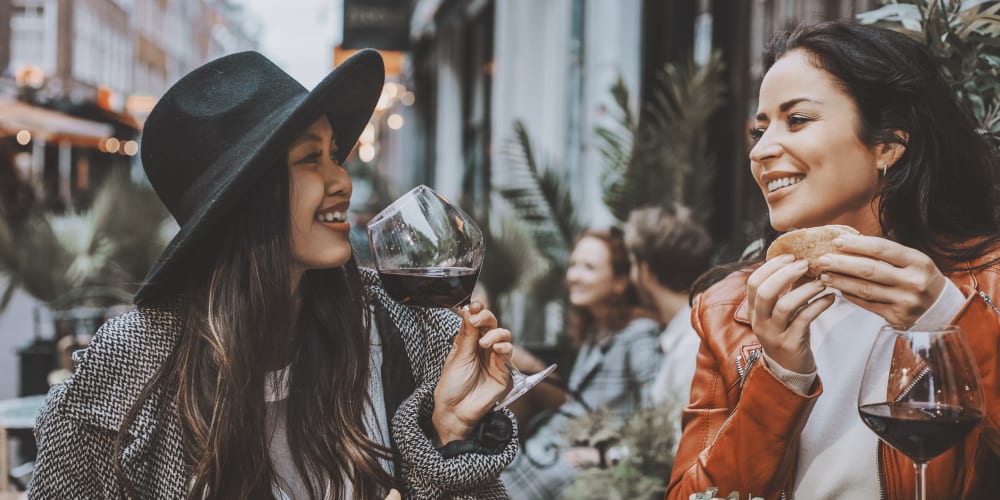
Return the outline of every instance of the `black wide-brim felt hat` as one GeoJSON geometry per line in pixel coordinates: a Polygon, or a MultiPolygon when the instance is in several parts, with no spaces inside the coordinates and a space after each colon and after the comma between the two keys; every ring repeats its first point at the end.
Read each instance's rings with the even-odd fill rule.
{"type": "Polygon", "coordinates": [[[286,149],[294,138],[321,116],[327,115],[334,132],[339,163],[345,161],[373,113],[384,83],[384,64],[378,51],[367,49],[359,52],[339,65],[310,92],[260,53],[251,51],[232,54],[212,61],[192,71],[167,90],[146,119],[141,145],[141,159],[149,181],[180,227],[152,267],[134,298],[136,304],[143,305],[179,291],[179,279],[191,270],[184,267],[198,256],[213,253],[213,234],[266,169],[283,165],[286,149]]]}

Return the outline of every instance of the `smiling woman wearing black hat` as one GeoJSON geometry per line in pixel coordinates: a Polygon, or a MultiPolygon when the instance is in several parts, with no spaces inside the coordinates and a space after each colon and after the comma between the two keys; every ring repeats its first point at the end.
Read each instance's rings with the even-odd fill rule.
{"type": "Polygon", "coordinates": [[[384,294],[376,274],[359,269],[352,258],[346,219],[352,189],[350,177],[341,167],[374,109],[384,78],[381,56],[369,49],[344,62],[310,93],[260,54],[249,52],[226,56],[194,70],[169,89],[146,120],[141,157],[151,184],[181,226],[135,297],[138,308],[103,325],[88,349],[76,355],[76,375],[52,390],[36,427],[39,449],[30,498],[384,498],[393,486],[416,498],[506,498],[498,477],[517,449],[510,413],[489,411],[511,384],[501,358],[511,355],[510,331],[498,328],[495,317],[476,303],[461,319],[448,311],[402,307],[384,294]]]}

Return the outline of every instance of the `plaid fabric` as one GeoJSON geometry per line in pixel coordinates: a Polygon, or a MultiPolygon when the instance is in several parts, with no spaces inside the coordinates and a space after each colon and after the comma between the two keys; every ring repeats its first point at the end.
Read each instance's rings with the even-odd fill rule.
{"type": "MultiPolygon", "coordinates": [[[[112,471],[114,440],[127,412],[143,388],[176,345],[183,323],[178,303],[170,303],[161,308],[141,308],[106,322],[99,330],[88,348],[75,354],[76,372],[67,382],[53,387],[35,429],[39,450],[29,494],[30,499],[115,499],[124,497],[112,471]]],[[[375,307],[385,310],[402,333],[417,389],[400,406],[392,421],[392,434],[399,453],[407,498],[499,499],[508,497],[498,478],[504,467],[512,461],[517,449],[516,433],[501,454],[492,455],[466,454],[444,460],[422,428],[428,428],[433,404],[433,391],[460,320],[448,310],[420,309],[400,306],[385,294],[374,271],[363,270],[366,291],[375,307]]],[[[133,437],[122,452],[122,467],[141,499],[173,499],[186,497],[190,478],[183,463],[179,424],[169,392],[161,386],[141,405],[137,417],[127,432],[133,437]]]]}
{"type": "Polygon", "coordinates": [[[569,379],[569,387],[576,396],[561,407],[525,442],[521,452],[501,477],[513,498],[520,500],[550,500],[556,498],[573,480],[576,472],[563,457],[563,452],[568,445],[564,437],[567,425],[572,419],[599,408],[606,408],[622,418],[628,417],[640,408],[652,405],[651,389],[662,362],[662,354],[658,344],[659,325],[650,319],[636,319],[620,332],[598,345],[581,347],[569,379]]]}

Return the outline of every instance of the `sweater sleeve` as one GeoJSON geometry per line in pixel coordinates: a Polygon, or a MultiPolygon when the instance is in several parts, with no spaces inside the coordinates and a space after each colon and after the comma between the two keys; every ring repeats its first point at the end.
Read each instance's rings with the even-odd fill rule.
{"type": "MultiPolygon", "coordinates": [[[[786,483],[786,479],[794,464],[799,435],[821,391],[821,384],[817,384],[809,394],[800,394],[785,384],[760,362],[750,369],[737,402],[732,400],[728,392],[731,388],[722,375],[722,364],[730,361],[729,353],[720,353],[713,347],[712,334],[705,322],[708,313],[701,305],[700,295],[696,300],[692,317],[693,326],[702,340],[697,357],[697,366],[691,392],[691,400],[682,417],[683,431],[666,497],[673,500],[687,499],[691,494],[716,486],[721,491],[737,491],[767,498],[776,498],[786,483]]],[[[716,307],[731,307],[727,303],[716,307]]]]}
{"type": "MultiPolygon", "coordinates": [[[[511,435],[509,440],[499,449],[494,452],[470,452],[447,458],[434,446],[430,434],[430,421],[433,410],[434,383],[424,383],[400,407],[393,420],[393,437],[402,459],[403,476],[412,498],[476,498],[499,499],[507,498],[506,492],[499,479],[500,474],[513,459],[517,449],[516,432],[511,435]]],[[[502,413],[513,425],[514,421],[512,414],[506,408],[502,413]]]]}
{"type": "Polygon", "coordinates": [[[451,348],[451,342],[459,324],[454,314],[447,310],[416,309],[417,321],[424,326],[425,354],[424,378],[413,394],[402,403],[394,416],[392,425],[393,439],[400,454],[403,475],[408,491],[407,498],[504,499],[508,497],[499,477],[515,456],[518,446],[515,418],[507,409],[502,410],[502,418],[509,419],[511,432],[507,441],[495,449],[461,453],[452,457],[446,457],[433,445],[431,419],[433,411],[433,396],[445,359],[451,348]]]}

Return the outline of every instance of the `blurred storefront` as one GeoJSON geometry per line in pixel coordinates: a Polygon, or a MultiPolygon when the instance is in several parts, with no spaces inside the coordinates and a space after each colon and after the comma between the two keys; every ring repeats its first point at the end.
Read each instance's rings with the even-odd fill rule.
{"type": "Polygon", "coordinates": [[[36,107],[35,116],[67,115],[63,120],[40,120],[47,123],[71,123],[71,119],[96,123],[104,133],[103,137],[67,135],[57,129],[17,127],[2,123],[4,140],[10,141],[23,130],[33,135],[31,141],[15,145],[21,163],[29,154],[31,179],[38,181],[39,199],[51,208],[85,207],[104,174],[113,169],[132,170],[134,178],[142,177],[136,156],[142,121],[160,94],[177,78],[208,59],[232,51],[256,48],[254,29],[245,19],[241,9],[229,0],[0,0],[0,65],[4,70],[0,78],[0,93],[23,114],[36,107]]]}
{"type": "MultiPolygon", "coordinates": [[[[620,76],[631,91],[632,109],[639,109],[664,64],[686,57],[693,51],[721,50],[726,64],[727,103],[705,131],[721,166],[716,185],[720,205],[710,224],[717,237],[724,240],[745,238],[745,225],[761,210],[745,176],[746,122],[761,74],[760,55],[767,40],[776,31],[803,21],[849,16],[874,7],[878,0],[753,0],[741,3],[718,0],[506,0],[386,0],[363,3],[410,13],[409,39],[401,74],[393,78],[416,96],[414,105],[400,109],[406,125],[398,130],[378,130],[381,146],[376,164],[404,187],[428,181],[447,196],[471,198],[480,216],[486,215],[490,190],[505,183],[505,145],[512,141],[514,120],[524,122],[538,154],[564,177],[576,200],[600,200],[603,160],[595,144],[594,128],[613,123],[611,86],[620,76]]],[[[589,225],[606,225],[613,221],[601,203],[580,202],[580,219],[589,225]]],[[[345,18],[345,41],[348,37],[349,16],[345,18]]],[[[370,40],[375,48],[390,49],[370,40]]],[[[364,41],[355,34],[354,43],[364,41]]]]}
{"type": "MultiPolygon", "coordinates": [[[[135,181],[143,178],[138,159],[139,137],[144,119],[164,90],[184,73],[211,58],[235,51],[256,48],[259,25],[233,0],[0,0],[0,148],[4,202],[18,209],[6,214],[11,224],[21,221],[29,209],[45,216],[69,220],[87,210],[103,182],[113,172],[131,172],[135,181]]],[[[0,399],[27,394],[25,387],[46,388],[45,376],[53,361],[50,347],[37,352],[49,361],[38,363],[21,360],[20,366],[38,370],[43,376],[18,377],[16,352],[35,352],[19,348],[24,345],[39,346],[56,341],[61,333],[40,327],[53,322],[38,319],[38,311],[49,311],[53,317],[80,312],[75,306],[46,303],[21,291],[15,292],[8,308],[0,308],[0,399]]],[[[50,264],[48,257],[39,256],[39,263],[50,264]]]]}
{"type": "Polygon", "coordinates": [[[366,149],[363,159],[403,190],[423,181],[473,210],[477,219],[488,220],[492,192],[506,184],[511,160],[505,150],[514,138],[514,121],[523,122],[541,164],[557,170],[577,201],[580,221],[585,225],[607,225],[614,221],[601,202],[604,159],[599,151],[595,128],[614,125],[615,104],[610,89],[619,76],[628,88],[631,108],[637,111],[648,97],[664,64],[697,54],[703,59],[714,49],[723,53],[726,102],[703,131],[718,167],[712,183],[715,207],[708,225],[718,240],[740,249],[763,208],[747,170],[747,121],[755,107],[754,97],[761,75],[760,56],[767,40],[777,31],[806,20],[845,17],[875,7],[879,0],[752,0],[736,2],[724,0],[384,0],[364,2],[345,0],[345,42],[405,53],[399,74],[392,74],[390,91],[411,96],[407,103],[392,98],[374,123],[374,150],[366,149]],[[410,14],[408,43],[399,42],[401,12],[410,14]],[[397,115],[396,127],[388,127],[384,117],[397,115]],[[373,33],[381,29],[375,38],[365,38],[364,32],[373,33]]]}

